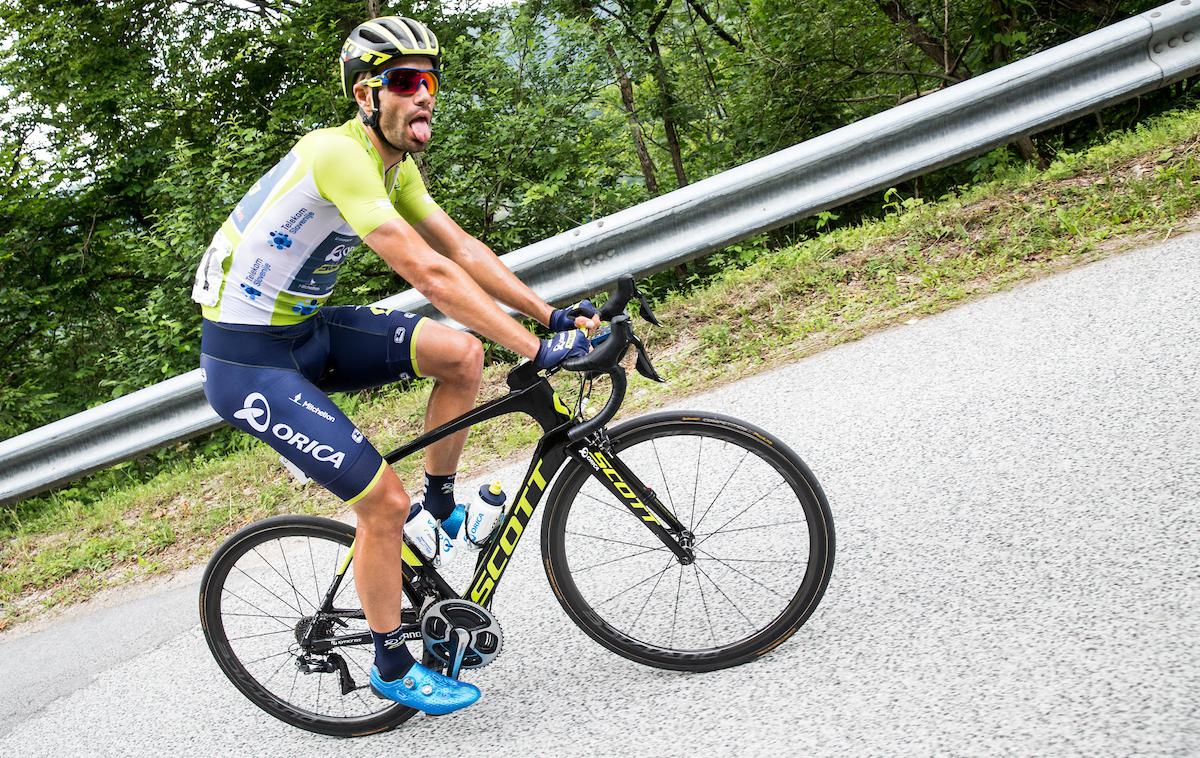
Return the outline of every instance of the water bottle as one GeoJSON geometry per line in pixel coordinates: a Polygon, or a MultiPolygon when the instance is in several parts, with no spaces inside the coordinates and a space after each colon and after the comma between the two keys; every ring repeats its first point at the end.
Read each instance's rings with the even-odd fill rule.
{"type": "Polygon", "coordinates": [[[423,557],[432,562],[435,567],[445,567],[453,553],[454,541],[446,532],[435,518],[419,503],[413,503],[404,527],[404,533],[423,557]]]}
{"type": "Polygon", "coordinates": [[[486,485],[480,487],[477,499],[468,506],[465,527],[465,536],[466,544],[476,549],[482,548],[491,537],[504,512],[504,506],[506,497],[500,481],[494,481],[490,486],[486,485]]]}

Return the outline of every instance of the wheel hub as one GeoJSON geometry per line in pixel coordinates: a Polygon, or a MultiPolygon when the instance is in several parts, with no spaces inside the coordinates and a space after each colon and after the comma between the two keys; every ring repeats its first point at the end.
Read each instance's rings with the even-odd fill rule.
{"type": "Polygon", "coordinates": [[[685,551],[686,555],[679,558],[680,565],[691,565],[695,560],[695,555],[694,551],[695,539],[694,534],[688,530],[683,530],[679,535],[678,542],[681,547],[685,551]]]}
{"type": "Polygon", "coordinates": [[[331,618],[323,618],[315,616],[305,616],[298,621],[294,630],[295,638],[297,642],[303,649],[307,650],[311,648],[313,639],[323,639],[332,635],[335,621],[331,618]]]}

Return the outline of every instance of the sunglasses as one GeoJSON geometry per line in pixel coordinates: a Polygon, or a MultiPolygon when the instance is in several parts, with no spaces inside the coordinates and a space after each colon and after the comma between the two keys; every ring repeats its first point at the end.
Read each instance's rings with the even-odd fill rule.
{"type": "Polygon", "coordinates": [[[416,94],[423,82],[431,96],[436,94],[439,88],[439,81],[440,71],[436,69],[420,69],[401,67],[384,70],[378,75],[365,81],[366,85],[370,87],[386,87],[391,93],[404,96],[416,94]]]}

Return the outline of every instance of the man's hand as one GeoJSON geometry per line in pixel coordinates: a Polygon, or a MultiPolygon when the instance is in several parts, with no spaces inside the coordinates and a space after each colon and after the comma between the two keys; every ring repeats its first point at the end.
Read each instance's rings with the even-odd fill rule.
{"type": "Polygon", "coordinates": [[[589,335],[600,327],[600,320],[597,314],[597,310],[590,300],[585,299],[569,307],[552,311],[548,326],[553,332],[563,332],[576,328],[585,330],[589,335]]]}
{"type": "Polygon", "coordinates": [[[581,329],[572,329],[554,334],[549,339],[541,340],[541,345],[534,360],[537,367],[541,369],[548,369],[558,365],[568,358],[580,357],[586,355],[591,348],[587,335],[581,329]]]}

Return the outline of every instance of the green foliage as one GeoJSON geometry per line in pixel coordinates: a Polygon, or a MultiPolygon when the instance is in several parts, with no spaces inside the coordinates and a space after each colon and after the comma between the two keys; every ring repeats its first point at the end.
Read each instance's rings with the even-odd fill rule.
{"type": "MultiPolygon", "coordinates": [[[[187,296],[193,270],[215,229],[243,192],[306,130],[340,123],[355,114],[334,77],[334,63],[344,35],[367,14],[363,0],[216,0],[199,4],[162,0],[47,0],[35,3],[0,3],[0,87],[8,106],[0,118],[0,277],[0,439],[195,367],[199,314],[187,296]]],[[[435,0],[382,2],[382,11],[421,17],[437,30],[446,48],[433,145],[423,160],[432,193],[461,225],[503,253],[636,203],[652,194],[751,160],[1151,7],[1155,0],[1054,3],[1037,0],[903,0],[899,3],[847,0],[530,0],[511,8],[435,0]],[[623,72],[634,110],[618,91],[623,72]],[[639,160],[634,129],[644,144],[645,162],[639,160]]],[[[897,196],[859,201],[654,277],[655,296],[693,289],[722,271],[744,269],[769,248],[876,215],[900,212],[966,183],[1003,176],[1025,164],[1012,149],[1004,148],[896,190],[897,196]]],[[[1186,82],[1090,121],[1072,123],[1038,139],[1045,156],[1095,141],[1109,129],[1192,95],[1186,82]]],[[[344,269],[335,302],[359,304],[393,294],[407,285],[362,250],[344,269]]]]}

